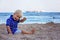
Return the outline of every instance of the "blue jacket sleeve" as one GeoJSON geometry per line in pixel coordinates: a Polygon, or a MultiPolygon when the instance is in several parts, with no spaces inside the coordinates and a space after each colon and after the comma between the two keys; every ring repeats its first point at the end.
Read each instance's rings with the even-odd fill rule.
{"type": "Polygon", "coordinates": [[[6,26],[10,26],[10,21],[11,20],[7,19],[6,24],[6,26]]]}

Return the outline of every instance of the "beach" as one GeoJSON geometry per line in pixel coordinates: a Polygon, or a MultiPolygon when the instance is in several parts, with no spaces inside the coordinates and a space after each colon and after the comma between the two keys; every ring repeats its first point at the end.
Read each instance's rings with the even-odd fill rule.
{"type": "Polygon", "coordinates": [[[60,23],[55,23],[57,24],[50,22],[52,23],[40,24],[36,24],[38,23],[32,24],[19,24],[18,27],[19,29],[29,31],[33,28],[35,29],[35,33],[33,34],[20,34],[22,33],[12,35],[8,35],[6,29],[6,25],[4,24],[0,24],[0,40],[60,40],[60,23]]]}

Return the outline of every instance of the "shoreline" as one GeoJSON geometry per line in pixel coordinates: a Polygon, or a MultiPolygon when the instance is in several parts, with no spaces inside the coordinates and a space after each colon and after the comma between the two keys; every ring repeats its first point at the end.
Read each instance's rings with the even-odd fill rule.
{"type": "MultiPolygon", "coordinates": [[[[56,24],[60,24],[60,23],[55,22],[57,23],[53,22],[47,22],[41,23],[42,22],[38,23],[17,23],[20,24],[50,24],[48,23],[52,24],[50,23],[56,24]]],[[[3,24],[7,24],[5,23],[0,23],[0,25],[3,24]]]]}

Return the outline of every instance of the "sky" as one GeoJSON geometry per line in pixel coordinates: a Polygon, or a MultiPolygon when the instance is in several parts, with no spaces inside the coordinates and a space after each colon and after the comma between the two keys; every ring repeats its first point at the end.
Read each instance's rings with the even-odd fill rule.
{"type": "Polygon", "coordinates": [[[12,12],[18,9],[22,10],[23,11],[43,11],[52,12],[50,11],[56,12],[60,12],[60,0],[0,0],[0,12],[12,12]]]}

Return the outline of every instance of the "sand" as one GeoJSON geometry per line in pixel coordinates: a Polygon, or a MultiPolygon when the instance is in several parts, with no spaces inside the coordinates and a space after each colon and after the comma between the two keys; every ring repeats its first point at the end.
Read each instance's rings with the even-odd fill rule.
{"type": "Polygon", "coordinates": [[[57,24],[51,23],[43,24],[39,24],[35,23],[37,24],[19,24],[18,27],[19,29],[29,31],[33,28],[35,28],[35,33],[33,34],[19,34],[21,33],[13,35],[8,35],[6,29],[6,25],[4,24],[0,24],[0,40],[60,40],[60,24],[58,22],[57,24]]]}

